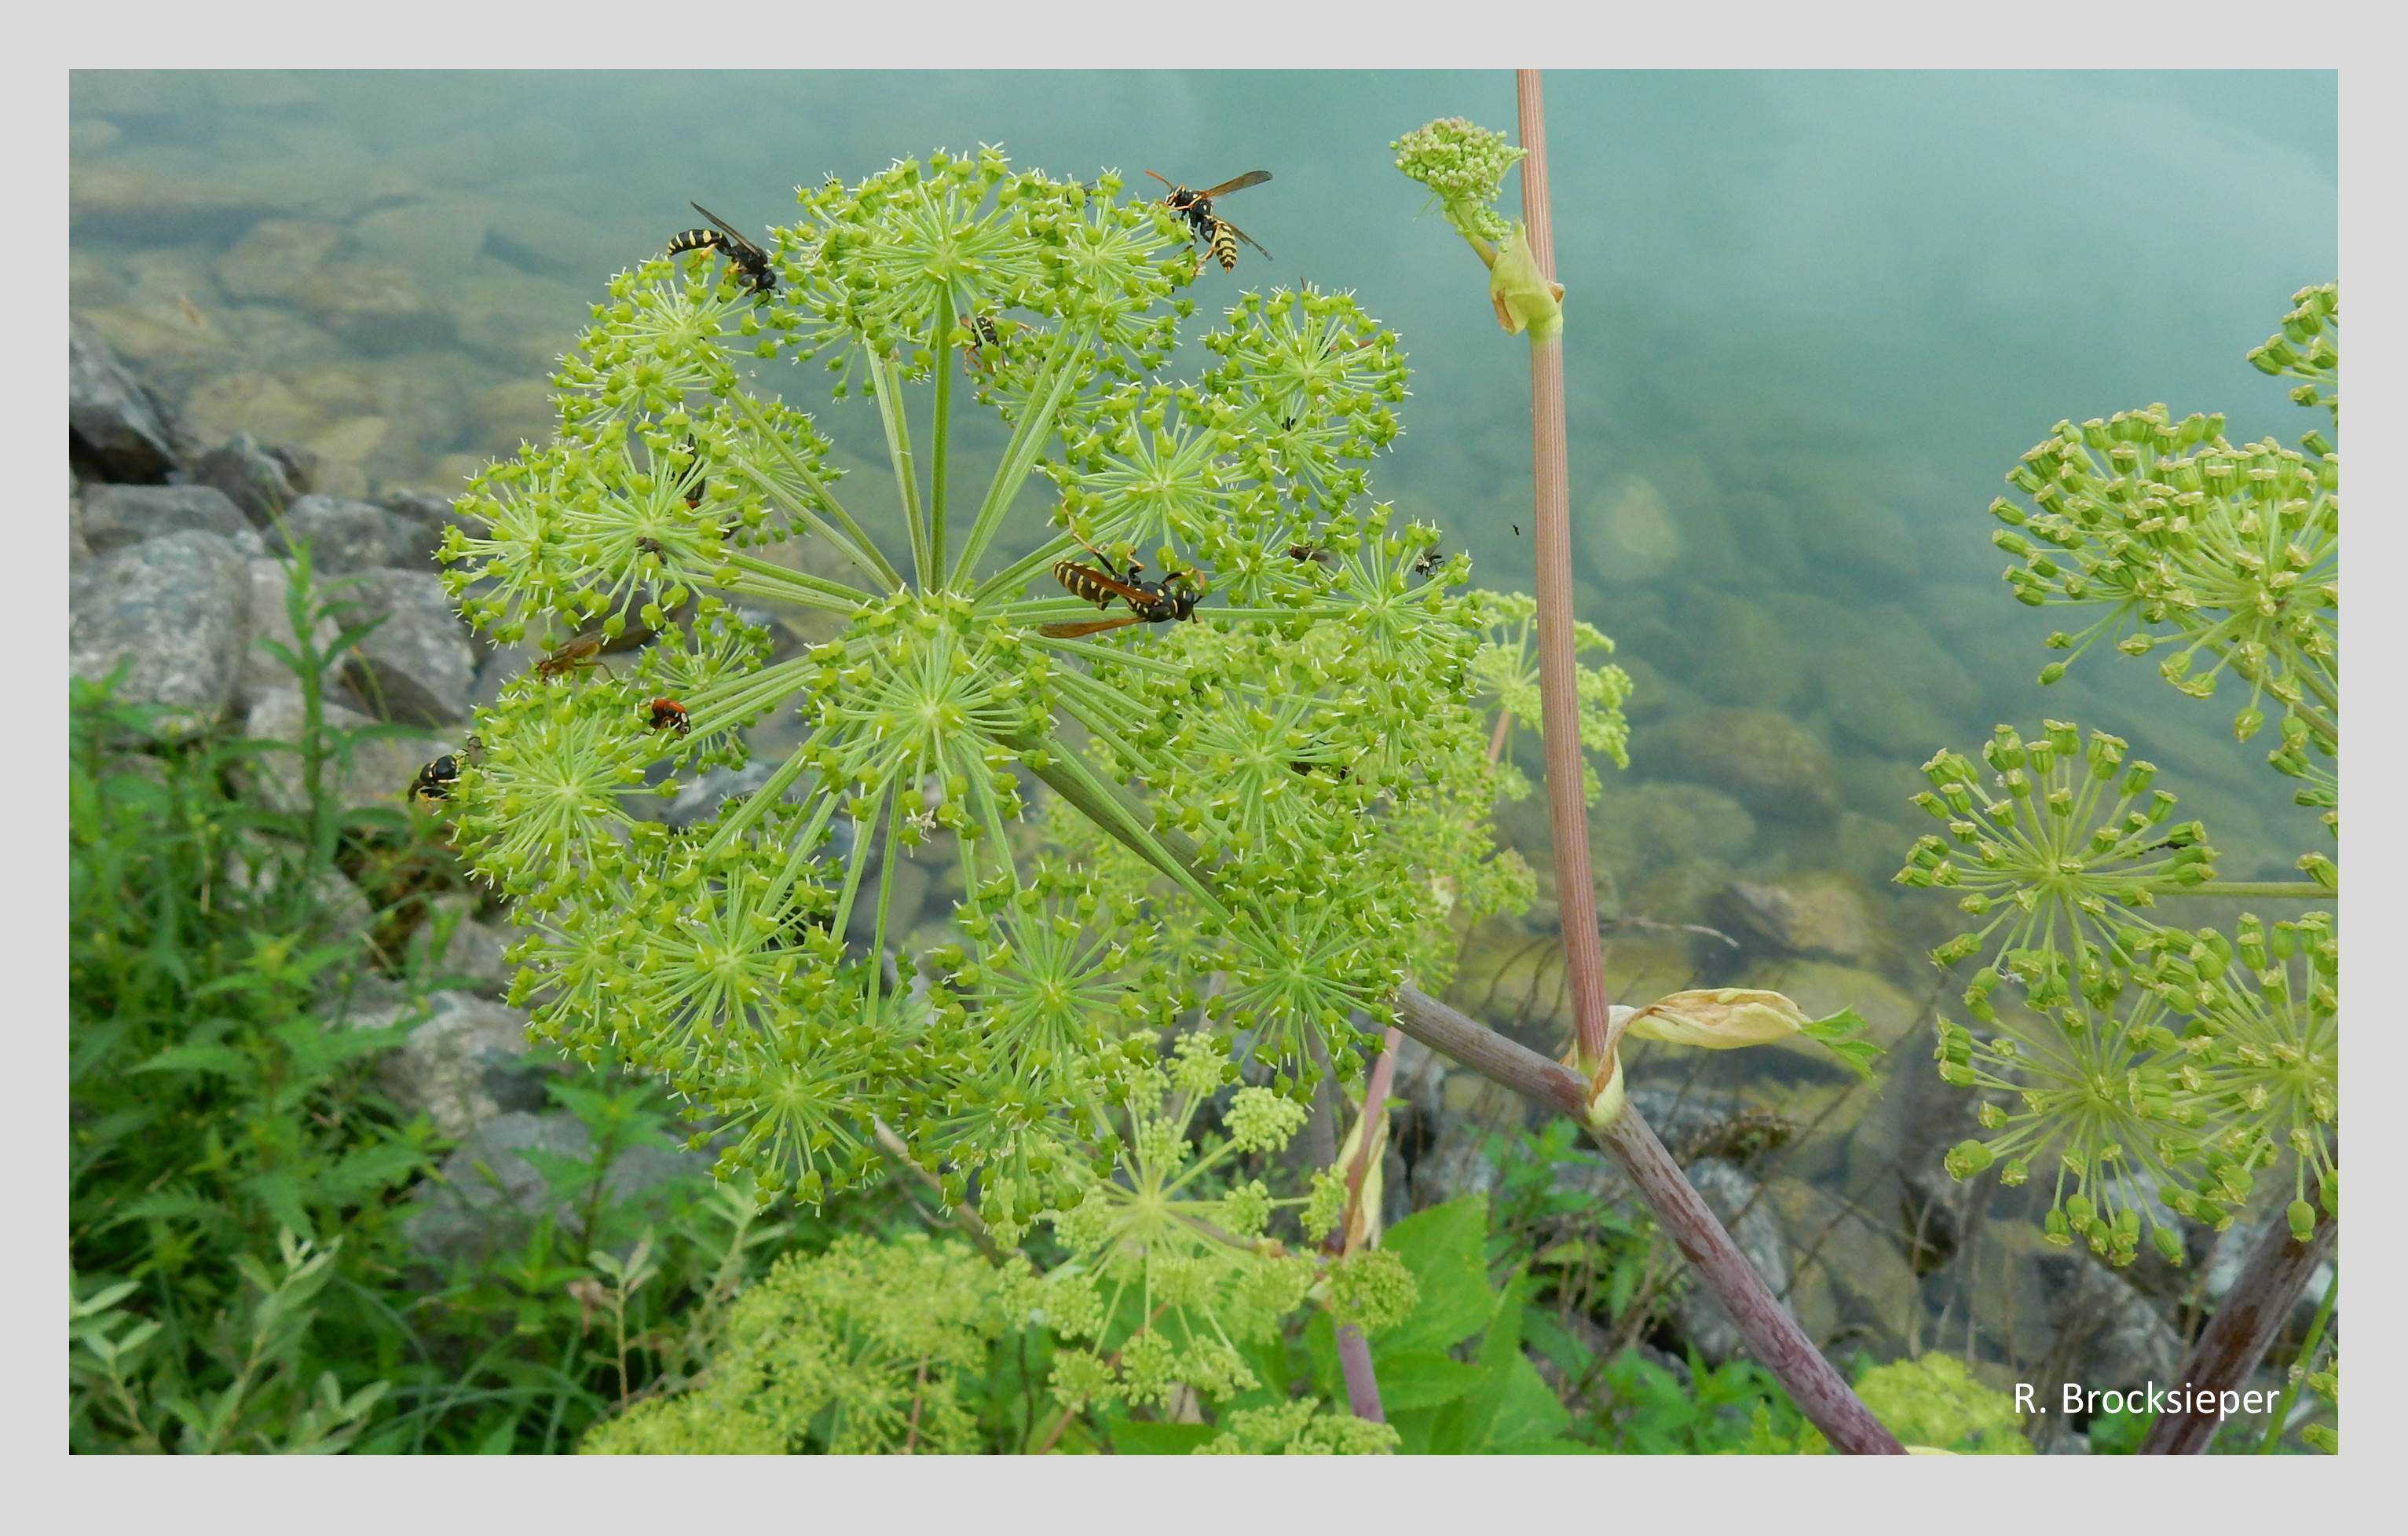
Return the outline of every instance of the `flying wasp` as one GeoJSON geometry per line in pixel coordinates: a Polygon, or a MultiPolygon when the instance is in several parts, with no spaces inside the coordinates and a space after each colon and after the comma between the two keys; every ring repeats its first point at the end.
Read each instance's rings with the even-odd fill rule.
{"type": "Polygon", "coordinates": [[[1269,260],[1271,254],[1249,236],[1214,213],[1212,200],[1272,179],[1268,171],[1252,170],[1200,192],[1174,182],[1149,169],[1147,173],[1172,190],[1162,201],[1170,211],[1185,219],[1191,230],[1191,240],[1201,239],[1206,245],[1206,255],[1198,261],[1199,275],[1207,261],[1217,260],[1225,271],[1234,271],[1238,257],[1237,241],[1242,240],[1269,260]]]}
{"type": "Polygon", "coordinates": [[[720,250],[751,293],[764,297],[775,290],[778,280],[767,252],[716,215],[697,204],[690,204],[714,227],[688,229],[674,235],[666,250],[672,257],[692,250],[720,250]]]}
{"type": "Polygon", "coordinates": [[[1141,623],[1159,623],[1191,620],[1202,595],[1182,571],[1168,571],[1157,581],[1140,578],[1141,564],[1132,559],[1125,573],[1116,571],[1109,558],[1090,549],[1100,567],[1065,559],[1054,564],[1052,574],[1072,594],[1107,610],[1116,601],[1125,604],[1130,612],[1104,620],[1040,625],[1039,634],[1053,639],[1072,639],[1141,623]]]}

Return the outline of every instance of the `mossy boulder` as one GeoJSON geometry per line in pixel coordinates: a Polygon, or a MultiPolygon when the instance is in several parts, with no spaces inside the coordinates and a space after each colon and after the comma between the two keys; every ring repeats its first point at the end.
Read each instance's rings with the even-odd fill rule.
{"type": "Polygon", "coordinates": [[[1653,776],[1698,780],[1725,791],[1760,818],[1792,824],[1828,824],[1842,808],[1831,754],[1824,742],[1797,720],[1770,709],[1720,708],[1679,717],[1632,738],[1633,768],[1653,776]]]}

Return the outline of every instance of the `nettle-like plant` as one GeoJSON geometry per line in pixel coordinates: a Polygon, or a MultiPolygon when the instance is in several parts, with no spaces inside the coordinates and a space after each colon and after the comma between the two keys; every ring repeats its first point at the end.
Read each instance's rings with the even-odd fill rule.
{"type": "MultiPolygon", "coordinates": [[[[666,1080],[720,1147],[720,1168],[813,1203],[872,1174],[885,1130],[922,1173],[1009,1241],[1045,1221],[1074,1256],[1048,1278],[1053,1317],[1093,1350],[1064,1352],[1065,1398],[1156,1401],[1175,1384],[1226,1390],[1250,1380],[1238,1346],[1312,1293],[1393,1312],[1393,1275],[1327,1274],[1264,1232],[1275,1207],[1308,1198],[1314,1239],[1339,1223],[1331,1174],[1310,1196],[1276,1197],[1236,1162],[1289,1140],[1317,1083],[1355,1076],[1401,982],[1443,985],[1462,923],[1529,900],[1529,870],[1492,844],[1485,819],[1508,780],[1493,759],[1481,650],[1511,607],[1463,588],[1469,564],[1367,496],[1367,464],[1396,437],[1406,375],[1397,339],[1343,294],[1245,294],[1203,335],[1196,377],[1165,381],[1198,269],[1183,224],[1159,204],[1011,166],[990,148],[808,190],[756,275],[706,249],[621,273],[557,375],[558,434],[476,480],[443,553],[462,611],[497,639],[561,647],[486,708],[449,804],[460,847],[524,927],[516,989],[539,1036],[590,1061],[609,1051],[666,1080]],[[857,492],[810,418],[763,381],[777,363],[818,363],[877,417],[893,479],[857,492]],[[746,759],[746,728],[767,722],[798,735],[760,788],[682,830],[642,813],[695,771],[746,759]],[[961,895],[942,941],[925,946],[890,909],[904,859],[951,863],[961,895]],[[834,637],[773,663],[760,605],[802,609],[834,637]],[[993,461],[966,465],[973,411],[1000,427],[993,461]],[[652,637],[633,661],[595,653],[638,626],[652,637]],[[1253,1085],[1206,1113],[1241,1069],[1253,1085]]],[[[1612,686],[1592,700],[1602,738],[1619,733],[1612,686]]]]}
{"type": "MultiPolygon", "coordinates": [[[[2338,945],[2329,911],[2271,922],[2243,912],[2229,929],[2166,923],[2167,905],[2189,897],[2331,901],[2340,883],[2332,851],[2301,855],[2302,881],[2221,882],[2204,825],[2176,817],[2176,799],[2121,738],[2050,720],[2032,739],[2002,725],[1974,762],[1944,750],[1924,767],[1932,787],[1915,798],[1946,830],[1917,840],[1899,882],[1954,892],[1973,925],[1932,952],[1942,968],[1973,967],[1963,998],[1973,1025],[1942,1021],[1937,1056],[1946,1081],[1982,1092],[1982,1136],[1956,1146],[1947,1164],[1959,1178],[1995,1168],[2005,1184],[2048,1181],[2047,1235],[2127,1264],[2144,1236],[2172,1263],[2185,1259],[2176,1217],[2226,1228],[2272,1170],[2287,1189],[2286,1238],[2304,1248],[2337,1213],[2338,945]]],[[[2212,697],[2229,674],[2247,687],[2233,734],[2247,742],[2280,711],[2270,766],[2300,783],[2294,797],[2337,840],[2339,456],[2324,431],[2308,432],[2299,449],[2226,441],[2223,416],[2175,417],[2156,405],[2101,421],[2062,423],[2007,476],[2028,501],[1996,500],[1996,544],[2024,561],[2004,578],[2025,604],[2096,611],[2084,629],[2049,635],[2045,684],[2100,642],[2135,657],[2161,652],[2160,675],[2187,696],[2212,697]]],[[[2337,288],[2302,289],[2278,333],[2248,356],[2263,371],[2300,379],[2294,401],[2338,414],[2337,288]]]]}

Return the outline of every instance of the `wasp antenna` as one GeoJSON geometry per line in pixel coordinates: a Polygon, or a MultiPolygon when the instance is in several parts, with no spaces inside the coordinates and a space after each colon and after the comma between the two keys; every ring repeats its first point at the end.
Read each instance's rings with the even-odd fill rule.
{"type": "Polygon", "coordinates": [[[1145,173],[1167,186],[1176,186],[1168,179],[1163,177],[1157,172],[1148,169],[1145,173]]]}

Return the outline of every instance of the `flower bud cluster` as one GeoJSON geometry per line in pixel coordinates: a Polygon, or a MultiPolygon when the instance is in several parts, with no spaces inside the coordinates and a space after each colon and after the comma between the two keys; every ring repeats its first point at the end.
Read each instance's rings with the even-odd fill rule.
{"type": "Polygon", "coordinates": [[[1504,177],[1528,151],[1509,143],[1506,136],[1459,118],[1439,119],[1392,142],[1398,170],[1429,189],[1448,219],[1467,239],[1502,242],[1511,227],[1495,210],[1504,177]]]}
{"type": "Polygon", "coordinates": [[[2172,418],[2161,405],[2079,425],[2064,422],[2007,477],[2031,502],[1996,501],[1994,544],[2025,562],[2004,573],[2019,600],[2035,607],[2068,606],[2106,610],[2081,631],[2052,633],[2046,644],[2068,654],[2042,670],[2043,683],[2062,677],[2071,660],[2102,641],[2136,657],[2162,650],[2158,671],[2169,683],[2191,696],[2211,697],[2228,669],[2248,686],[2248,698],[2234,719],[2235,737],[2245,740],[2262,725],[2267,696],[2285,708],[2329,706],[2337,669],[2338,456],[2312,457],[2268,440],[2237,449],[2223,438],[2221,417],[2172,418]]]}

